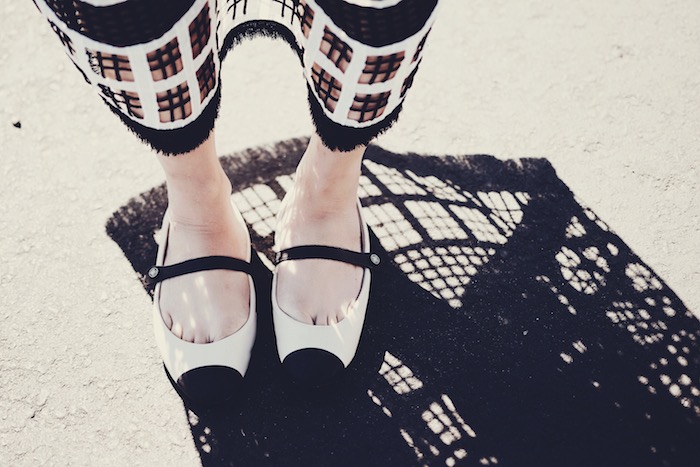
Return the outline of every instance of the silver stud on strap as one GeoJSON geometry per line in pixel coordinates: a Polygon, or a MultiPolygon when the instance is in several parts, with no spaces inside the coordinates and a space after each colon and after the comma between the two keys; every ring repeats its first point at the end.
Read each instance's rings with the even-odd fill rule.
{"type": "Polygon", "coordinates": [[[381,261],[379,256],[376,254],[371,254],[370,257],[370,261],[375,265],[379,265],[381,261]]]}
{"type": "Polygon", "coordinates": [[[153,279],[159,274],[159,270],[157,267],[153,267],[149,269],[148,273],[147,273],[150,278],[153,279]]]}

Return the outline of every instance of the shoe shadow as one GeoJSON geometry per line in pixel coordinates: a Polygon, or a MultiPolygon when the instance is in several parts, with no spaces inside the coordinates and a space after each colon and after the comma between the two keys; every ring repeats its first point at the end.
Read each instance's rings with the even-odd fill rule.
{"type": "MultiPolygon", "coordinates": [[[[304,392],[286,381],[277,361],[269,300],[259,300],[258,335],[242,396],[232,405],[206,409],[183,406],[203,465],[455,465],[462,462],[481,465],[691,465],[700,455],[700,324],[673,292],[592,210],[580,204],[545,159],[501,161],[489,156],[429,157],[412,154],[394,155],[374,145],[367,150],[360,194],[372,235],[373,248],[386,259],[374,275],[367,320],[357,357],[345,375],[322,391],[304,392]]],[[[221,158],[239,188],[233,196],[250,227],[255,248],[262,254],[254,262],[258,297],[270,297],[270,264],[274,216],[308,140],[295,139],[221,158]]],[[[157,253],[153,236],[167,204],[163,185],[134,198],[107,222],[107,233],[120,246],[147,290],[146,273],[157,253]]]]}

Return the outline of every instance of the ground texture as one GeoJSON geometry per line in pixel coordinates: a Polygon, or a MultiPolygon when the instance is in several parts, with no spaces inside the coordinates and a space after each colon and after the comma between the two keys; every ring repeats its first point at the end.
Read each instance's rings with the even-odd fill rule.
{"type": "MultiPolygon", "coordinates": [[[[28,1],[4,3],[0,23],[0,174],[0,438],[0,463],[6,465],[69,464],[127,464],[184,465],[201,463],[208,432],[200,433],[163,375],[151,335],[148,298],[124,253],[104,229],[112,215],[133,197],[163,183],[155,158],[113,118],[74,70],[50,29],[28,1]]],[[[698,233],[699,220],[697,148],[700,142],[700,53],[700,3],[668,0],[651,3],[586,1],[562,2],[529,0],[521,2],[447,0],[426,48],[424,61],[399,123],[376,143],[394,152],[433,155],[491,154],[499,159],[546,158],[579,201],[605,222],[666,289],[676,292],[654,298],[674,310],[700,311],[698,233]]],[[[258,40],[235,49],[225,63],[222,111],[217,138],[221,155],[311,133],[306,113],[305,88],[294,56],[284,44],[258,40]]],[[[682,372],[674,376],[649,367],[638,375],[668,397],[673,410],[686,410],[682,398],[698,381],[683,385],[682,372]]],[[[507,439],[496,439],[462,460],[456,453],[453,461],[470,462],[511,457],[486,448],[507,445],[507,439]]],[[[418,459],[405,437],[399,435],[397,459],[418,459]]],[[[449,402],[436,392],[436,403],[453,418],[449,402]]],[[[560,268],[575,268],[575,260],[564,252],[560,268]]],[[[573,359],[579,349],[555,349],[573,359]]],[[[380,406],[367,417],[384,421],[380,406]]],[[[469,414],[462,406],[454,408],[468,422],[469,414]]],[[[626,386],[617,385],[623,408],[626,386]]]]}

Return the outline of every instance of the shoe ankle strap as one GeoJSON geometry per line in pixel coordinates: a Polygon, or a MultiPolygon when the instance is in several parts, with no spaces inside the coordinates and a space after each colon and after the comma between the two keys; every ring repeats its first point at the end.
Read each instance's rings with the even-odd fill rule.
{"type": "Polygon", "coordinates": [[[151,283],[154,284],[171,278],[202,271],[213,270],[227,270],[243,272],[252,277],[252,264],[240,259],[224,256],[209,256],[189,260],[179,263],[167,266],[152,266],[147,273],[151,283]]]}
{"type": "Polygon", "coordinates": [[[308,245],[289,248],[276,253],[274,260],[275,265],[285,261],[307,259],[325,259],[338,261],[369,269],[373,269],[381,263],[380,257],[374,253],[362,253],[341,248],[321,245],[308,245]]]}

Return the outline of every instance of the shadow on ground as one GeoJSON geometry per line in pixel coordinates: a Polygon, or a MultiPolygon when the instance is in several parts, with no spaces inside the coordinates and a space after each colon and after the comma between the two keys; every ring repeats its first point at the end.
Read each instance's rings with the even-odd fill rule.
{"type": "MultiPolygon", "coordinates": [[[[260,300],[259,333],[246,382],[247,390],[236,405],[207,411],[183,407],[203,465],[529,465],[691,465],[700,457],[700,325],[679,299],[591,210],[580,205],[546,160],[500,161],[490,156],[434,157],[391,154],[377,147],[367,149],[361,195],[375,248],[388,259],[375,275],[367,321],[358,354],[345,377],[323,394],[301,395],[282,377],[276,357],[269,300],[260,300]]],[[[256,264],[259,297],[269,296],[273,217],[307,141],[292,140],[222,158],[227,174],[235,174],[236,201],[251,229],[254,245],[262,256],[256,264]]],[[[153,237],[166,206],[165,188],[158,187],[133,199],[108,221],[107,232],[120,246],[148,290],[144,276],[157,254],[153,237]]]]}

